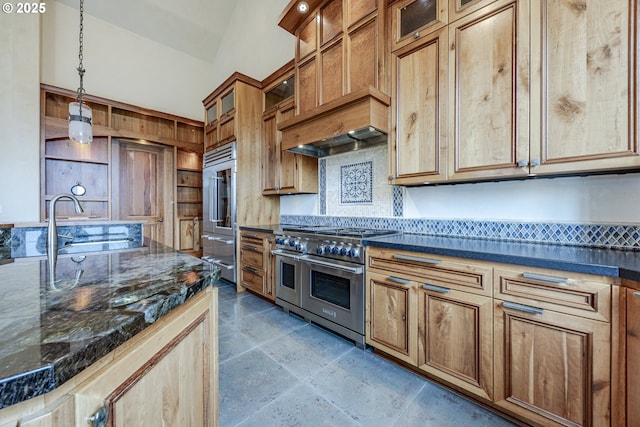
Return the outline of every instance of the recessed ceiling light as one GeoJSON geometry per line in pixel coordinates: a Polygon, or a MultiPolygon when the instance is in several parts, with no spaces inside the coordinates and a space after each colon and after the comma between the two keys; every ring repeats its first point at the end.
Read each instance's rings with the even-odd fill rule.
{"type": "Polygon", "coordinates": [[[309,4],[303,1],[297,4],[297,10],[301,13],[306,13],[309,9],[309,4]]]}

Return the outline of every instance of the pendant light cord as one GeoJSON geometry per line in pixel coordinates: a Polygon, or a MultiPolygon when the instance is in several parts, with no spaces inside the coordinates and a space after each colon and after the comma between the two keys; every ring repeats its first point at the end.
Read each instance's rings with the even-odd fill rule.
{"type": "Polygon", "coordinates": [[[85,91],[83,87],[83,78],[85,71],[83,67],[83,22],[84,4],[84,0],[80,0],[80,21],[79,44],[79,56],[78,54],[79,61],[79,65],[77,69],[79,74],[80,82],[80,86],[77,91],[77,99],[79,103],[79,114],[82,118],[82,98],[85,91]]]}

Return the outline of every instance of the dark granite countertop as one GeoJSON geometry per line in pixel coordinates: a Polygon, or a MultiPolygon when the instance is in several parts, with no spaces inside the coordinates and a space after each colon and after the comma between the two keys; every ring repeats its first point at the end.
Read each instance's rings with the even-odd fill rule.
{"type": "Polygon", "coordinates": [[[413,234],[403,234],[394,236],[365,239],[362,244],[369,246],[402,250],[487,261],[561,270],[565,271],[608,276],[640,281],[640,252],[558,245],[512,242],[482,239],[447,237],[413,234]]]}
{"type": "Polygon", "coordinates": [[[52,281],[46,257],[12,259],[0,266],[0,403],[3,408],[51,391],[73,377],[105,355],[208,286],[219,276],[219,270],[212,271],[210,265],[196,258],[152,241],[146,241],[143,247],[107,252],[59,255],[52,281]]]}
{"type": "Polygon", "coordinates": [[[240,229],[243,230],[254,231],[258,232],[273,233],[280,231],[281,231],[281,225],[279,224],[264,224],[260,225],[248,225],[240,226],[240,229]]]}

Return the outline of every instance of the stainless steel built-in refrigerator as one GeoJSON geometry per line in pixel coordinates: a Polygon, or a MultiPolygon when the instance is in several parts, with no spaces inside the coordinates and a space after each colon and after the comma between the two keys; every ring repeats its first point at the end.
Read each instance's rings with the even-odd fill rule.
{"type": "Polygon", "coordinates": [[[235,264],[236,244],[235,240],[236,232],[236,142],[232,142],[205,153],[203,161],[203,224],[202,231],[203,259],[221,268],[223,278],[234,283],[236,282],[236,271],[235,264]]]}

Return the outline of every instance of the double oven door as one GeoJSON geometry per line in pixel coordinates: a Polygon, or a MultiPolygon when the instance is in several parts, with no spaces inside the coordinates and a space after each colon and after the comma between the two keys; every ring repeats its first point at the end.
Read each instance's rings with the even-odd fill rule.
{"type": "Polygon", "coordinates": [[[364,328],[364,267],[361,265],[318,257],[307,254],[296,254],[278,250],[273,252],[276,257],[276,302],[283,307],[352,339],[358,344],[363,344],[364,328]]]}

